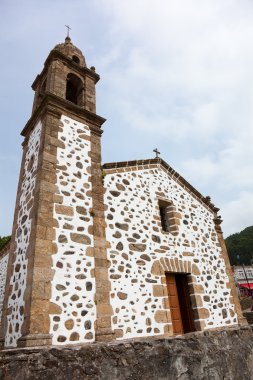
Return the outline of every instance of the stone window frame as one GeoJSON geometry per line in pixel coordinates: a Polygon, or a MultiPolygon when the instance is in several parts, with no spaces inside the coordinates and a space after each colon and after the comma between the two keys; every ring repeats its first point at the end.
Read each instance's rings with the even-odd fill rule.
{"type": "Polygon", "coordinates": [[[179,231],[180,222],[181,218],[181,213],[177,212],[176,207],[170,199],[158,197],[157,200],[159,213],[160,221],[161,232],[164,234],[171,234],[175,236],[178,235],[179,231]],[[165,223],[163,223],[161,219],[162,219],[161,211],[160,210],[161,208],[164,209],[166,214],[165,217],[166,218],[165,223]],[[164,229],[162,224],[167,224],[167,228],[165,229],[164,229]]]}

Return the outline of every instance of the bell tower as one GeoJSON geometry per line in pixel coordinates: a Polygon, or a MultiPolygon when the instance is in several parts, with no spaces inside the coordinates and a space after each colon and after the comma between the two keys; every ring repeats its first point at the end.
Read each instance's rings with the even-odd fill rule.
{"type": "Polygon", "coordinates": [[[96,114],[96,103],[95,86],[100,78],[93,67],[87,68],[84,56],[80,50],[74,46],[68,35],[64,43],[56,45],[47,58],[42,71],[35,80],[32,86],[35,93],[31,117],[21,133],[24,138],[23,153],[16,203],[1,325],[1,334],[4,347],[19,347],[40,345],[80,343],[112,339],[111,320],[112,311],[109,300],[108,261],[106,255],[107,244],[105,236],[105,226],[102,176],[101,167],[101,126],[106,120],[96,114]]]}
{"type": "Polygon", "coordinates": [[[32,87],[35,93],[33,108],[33,112],[39,107],[44,96],[47,92],[69,101],[76,105],[93,113],[97,112],[96,111],[95,85],[99,79],[99,75],[95,73],[95,67],[87,68],[84,56],[80,50],[72,44],[70,37],[66,37],[65,43],[56,45],[49,55],[45,63],[44,68],[40,75],[38,75],[33,84],[32,87]]]}

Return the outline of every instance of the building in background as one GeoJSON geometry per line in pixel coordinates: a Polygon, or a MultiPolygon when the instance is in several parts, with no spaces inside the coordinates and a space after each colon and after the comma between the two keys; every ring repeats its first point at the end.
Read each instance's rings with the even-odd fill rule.
{"type": "Polygon", "coordinates": [[[238,289],[239,295],[242,296],[253,295],[253,266],[233,266],[232,269],[236,285],[238,289]]]}

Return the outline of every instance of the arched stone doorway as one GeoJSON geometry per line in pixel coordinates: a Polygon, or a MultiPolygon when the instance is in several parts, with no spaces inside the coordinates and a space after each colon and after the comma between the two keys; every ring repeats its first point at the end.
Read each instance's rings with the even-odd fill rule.
{"type": "Polygon", "coordinates": [[[200,276],[200,271],[197,265],[188,260],[183,260],[176,258],[161,258],[153,263],[151,270],[152,274],[161,278],[161,285],[153,285],[153,292],[154,296],[162,295],[164,298],[164,311],[158,310],[155,316],[156,320],[164,323],[166,318],[169,328],[164,332],[168,335],[175,335],[198,330],[203,330],[206,324],[205,319],[209,317],[209,311],[203,307],[201,294],[205,293],[203,287],[197,281],[196,276],[200,276]],[[182,320],[188,320],[180,330],[177,326],[176,320],[178,316],[183,326],[182,320]],[[183,311],[187,314],[182,315],[183,311]],[[180,312],[180,315],[175,316],[180,312]]]}

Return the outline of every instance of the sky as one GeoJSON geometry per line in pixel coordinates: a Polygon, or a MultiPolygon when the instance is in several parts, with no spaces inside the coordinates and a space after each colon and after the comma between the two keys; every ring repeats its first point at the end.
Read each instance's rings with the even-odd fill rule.
{"type": "Polygon", "coordinates": [[[253,225],[253,56],[253,2],[249,0],[53,0],[0,0],[1,33],[0,38],[1,64],[0,77],[0,134],[0,237],[11,233],[22,150],[20,133],[31,114],[33,95],[31,85],[37,74],[41,72],[45,59],[56,44],[64,41],[66,34],[66,24],[71,26],[70,35],[73,43],[83,51],[88,67],[95,66],[102,79],[97,83],[97,113],[108,120],[103,127],[102,148],[103,162],[124,161],[154,157],[153,148],[159,148],[163,159],[205,196],[210,195],[215,205],[221,209],[222,225],[225,237],[253,225]]]}

